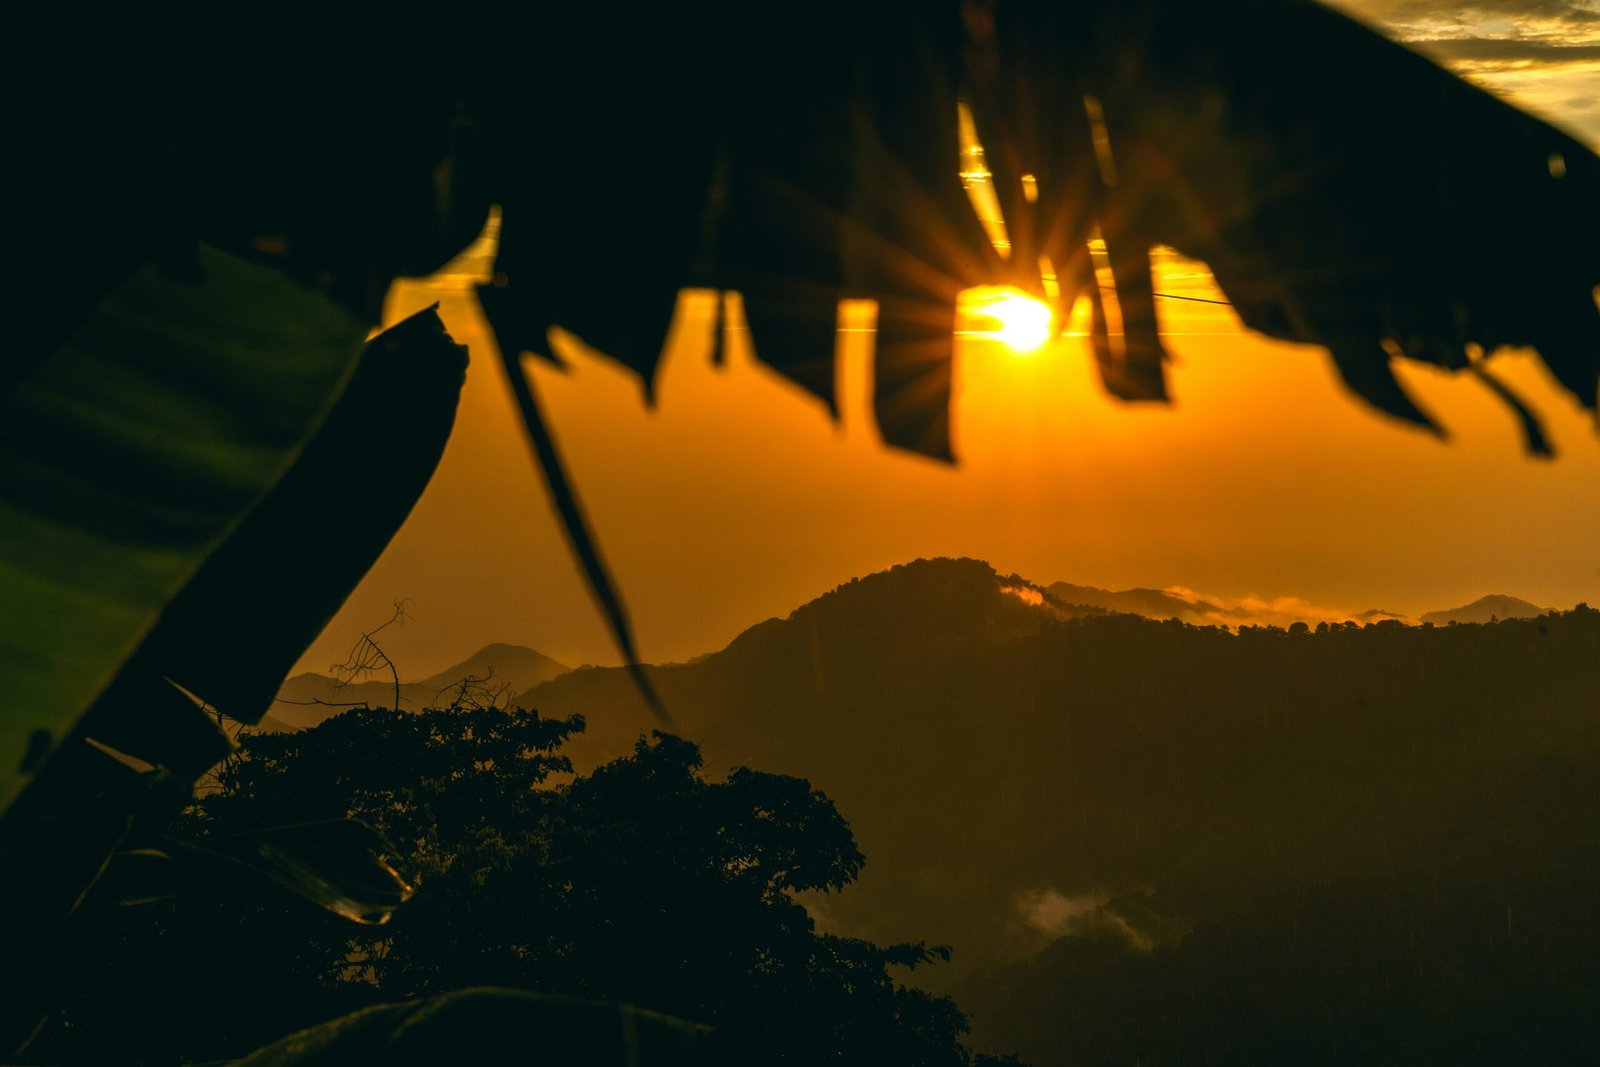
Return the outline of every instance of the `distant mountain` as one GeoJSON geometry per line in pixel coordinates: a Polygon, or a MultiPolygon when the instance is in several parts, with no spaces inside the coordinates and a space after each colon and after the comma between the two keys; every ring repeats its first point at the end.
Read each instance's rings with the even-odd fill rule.
{"type": "MultiPolygon", "coordinates": [[[[968,560],[926,560],[851,582],[693,663],[646,668],[672,715],[671,730],[700,742],[713,774],[737,765],[804,776],[838,803],[868,862],[849,891],[806,900],[831,929],[884,941],[920,938],[954,947],[952,963],[915,972],[918,983],[959,993],[980,1045],[1036,1064],[1194,1059],[1203,1048],[1224,1061],[1327,1061],[1500,1059],[1523,1047],[1540,1059],[1580,1060],[1600,1051],[1600,1013],[1588,991],[1600,988],[1600,959],[1592,901],[1600,898],[1600,805],[1592,785],[1600,776],[1592,665],[1600,655],[1600,612],[1585,610],[1488,626],[1335,628],[1325,633],[1254,629],[1239,633],[1109,613],[968,560]]],[[[660,727],[621,669],[587,668],[552,678],[517,700],[548,715],[585,714],[589,727],[569,749],[580,769],[626,751],[641,733],[660,727]]]]}
{"type": "Polygon", "coordinates": [[[256,731],[267,733],[287,732],[301,728],[293,725],[268,713],[249,729],[256,731]]]}
{"type": "Polygon", "coordinates": [[[504,682],[512,687],[512,691],[520,691],[566,672],[571,668],[529,647],[514,644],[492,643],[484,647],[465,660],[414,684],[424,688],[432,685],[434,694],[453,686],[466,677],[489,678],[495,683],[504,682]]]}
{"type": "MultiPolygon", "coordinates": [[[[1264,605],[1265,611],[1251,606],[1250,600],[1237,605],[1222,604],[1185,591],[1138,588],[1116,591],[1057,581],[1045,588],[1061,604],[1091,606],[1158,620],[1174,618],[1197,625],[1287,625],[1296,616],[1314,625],[1322,617],[1337,621],[1341,614],[1317,609],[1292,597],[1264,605]]],[[[1348,620],[1363,624],[1391,620],[1407,624],[1487,623],[1492,619],[1531,618],[1551,611],[1512,596],[1490,595],[1459,608],[1430,612],[1417,619],[1385,609],[1372,609],[1348,616],[1348,620]]]]}
{"type": "Polygon", "coordinates": [[[1177,618],[1190,623],[1214,624],[1234,613],[1204,599],[1187,599],[1169,591],[1143,588],[1114,591],[1064,582],[1055,582],[1045,588],[1055,599],[1065,604],[1096,607],[1111,611],[1135,614],[1158,620],[1177,618]]]}
{"type": "Polygon", "coordinates": [[[1485,596],[1469,604],[1452,609],[1430,612],[1421,616],[1421,621],[1439,626],[1453,623],[1486,623],[1494,619],[1514,619],[1531,618],[1550,613],[1551,609],[1540,607],[1522,599],[1502,594],[1485,596]]]}
{"type": "MultiPolygon", "coordinates": [[[[519,645],[492,643],[463,661],[426,678],[399,684],[399,709],[410,711],[451,703],[466,682],[479,698],[503,690],[507,697],[567,672],[570,668],[533,649],[519,645]]],[[[308,672],[286,679],[268,717],[258,728],[267,730],[303,728],[314,725],[346,706],[364,704],[374,707],[389,707],[395,704],[396,688],[392,679],[371,678],[345,685],[326,675],[308,672]]]]}

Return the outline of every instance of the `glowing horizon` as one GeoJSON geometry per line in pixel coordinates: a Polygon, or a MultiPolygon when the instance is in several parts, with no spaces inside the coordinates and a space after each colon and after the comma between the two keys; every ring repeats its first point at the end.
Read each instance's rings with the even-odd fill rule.
{"type": "MultiPolygon", "coordinates": [[[[1099,387],[1080,300],[1059,338],[1025,358],[1000,358],[988,323],[958,322],[952,431],[958,467],[883,448],[872,419],[872,308],[860,301],[842,305],[838,340],[839,416],[757,360],[747,331],[730,331],[725,364],[711,364],[705,302],[683,301],[657,376],[653,410],[633,374],[567,336],[559,341],[567,369],[529,363],[570,470],[629,607],[644,658],[678,661],[716,648],[766,617],[783,614],[842,581],[924,555],[975,556],[1041,584],[1062,580],[1111,589],[1187,587],[1215,601],[1305,604],[1413,615],[1503,592],[1555,608],[1600,599],[1600,454],[1591,420],[1526,352],[1494,353],[1496,373],[1542,415],[1561,458],[1546,464],[1524,456],[1515,418],[1470,379],[1397,360],[1401,380],[1453,435],[1449,444],[1371,412],[1346,393],[1321,349],[1274,342],[1243,330],[1204,266],[1159,248],[1152,255],[1157,293],[1157,313],[1174,358],[1169,368],[1174,406],[1118,404],[1099,387]]],[[[412,598],[415,620],[385,645],[406,673],[447,666],[495,640],[527,644],[570,664],[615,662],[615,655],[551,514],[494,358],[493,340],[468,288],[493,262],[491,233],[433,279],[394,287],[386,322],[439,300],[449,328],[473,353],[459,421],[437,475],[396,541],[300,665],[313,670],[343,658],[352,634],[388,616],[395,598],[412,598]]],[[[1600,143],[1600,72],[1557,59],[1548,69],[1471,69],[1473,77],[1600,143]]],[[[1421,10],[1399,0],[1350,0],[1342,6],[1377,15],[1421,10]]],[[[967,178],[993,194],[981,156],[968,152],[967,178]]]]}

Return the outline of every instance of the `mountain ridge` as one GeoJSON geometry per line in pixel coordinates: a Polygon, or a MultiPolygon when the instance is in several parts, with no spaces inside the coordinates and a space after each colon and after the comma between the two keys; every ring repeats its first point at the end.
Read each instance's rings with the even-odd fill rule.
{"type": "MultiPolygon", "coordinates": [[[[914,560],[847,581],[799,606],[785,616],[767,618],[748,627],[720,649],[705,652],[679,664],[648,665],[650,671],[696,666],[711,658],[761,645],[785,623],[835,611],[843,599],[880,597],[897,575],[926,565],[945,569],[952,594],[961,586],[955,575],[965,575],[967,603],[973,604],[974,581],[996,580],[1001,591],[1029,610],[1012,611],[1010,625],[1035,626],[1047,621],[1119,612],[1159,621],[1175,618],[1190,625],[1250,625],[1256,617],[1248,608],[1231,607],[1185,590],[1136,587],[1118,591],[1061,581],[1042,585],[1016,575],[1001,575],[989,563],[971,558],[939,557],[914,560]]],[[[509,682],[510,690],[501,694],[515,704],[530,700],[536,687],[574,669],[526,646],[493,641],[459,663],[421,679],[399,683],[400,709],[417,710],[449,695],[446,691],[469,678],[488,678],[490,690],[509,682]]],[[[324,673],[304,672],[285,680],[262,730],[296,729],[313,725],[345,706],[388,706],[396,701],[392,679],[372,678],[344,684],[324,673]]],[[[1458,607],[1425,613],[1418,620],[1379,608],[1350,615],[1350,620],[1361,624],[1393,619],[1409,625],[1428,622],[1437,625],[1532,617],[1551,610],[1505,594],[1492,594],[1458,607]]],[[[973,637],[961,625],[953,625],[943,646],[973,637]]],[[[885,609],[881,604],[870,610],[881,617],[885,609]]],[[[621,669],[585,666],[581,671],[621,669]]],[[[990,624],[1000,625],[991,612],[990,624]]]]}
{"type": "MultiPolygon", "coordinates": [[[[549,678],[513,700],[552,718],[581,713],[588,725],[563,748],[580,772],[630,751],[639,737],[659,728],[697,742],[714,777],[740,766],[803,777],[837,804],[868,863],[849,893],[805,898],[823,928],[884,943],[918,939],[954,947],[951,963],[915,973],[917,985],[960,993],[979,1048],[1020,1052],[1037,1067],[1199,1047],[1213,1014],[1241,1034],[1286,1010],[1273,991],[1315,988],[1338,1002],[1335,1023],[1384,1003],[1426,1008],[1432,1033],[1460,1032],[1485,1010],[1459,988],[1494,990],[1495,1004],[1557,1003],[1567,988],[1600,988],[1600,959],[1587,939],[1600,868],[1584,844],[1600,832],[1591,784],[1600,771],[1600,721],[1592,713],[1591,665],[1600,654],[1600,612],[1584,609],[1492,625],[1407,626],[1390,619],[1320,628],[1198,626],[1064,603],[1047,589],[971,559],[920,560],[848,582],[688,663],[644,667],[672,718],[655,717],[622,667],[584,667],[549,678]]],[[[1281,1026],[1326,1039],[1333,1024],[1316,1014],[1281,1026]]],[[[1409,1008],[1372,1024],[1390,1038],[1408,1033],[1409,1008]]]]}
{"type": "MultiPolygon", "coordinates": [[[[497,697],[504,699],[572,669],[530,647],[494,641],[456,664],[421,679],[398,683],[399,710],[419,710],[442,700],[448,704],[453,689],[457,695],[482,702],[497,697]]],[[[304,672],[285,680],[262,728],[272,730],[312,726],[347,706],[388,707],[396,703],[397,686],[393,679],[372,678],[346,683],[318,672],[304,672]]]]}

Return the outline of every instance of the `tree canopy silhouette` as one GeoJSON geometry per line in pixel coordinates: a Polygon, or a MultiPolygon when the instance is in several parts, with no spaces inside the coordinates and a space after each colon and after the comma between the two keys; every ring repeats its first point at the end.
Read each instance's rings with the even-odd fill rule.
{"type": "Polygon", "coordinates": [[[209,842],[262,826],[356,815],[387,832],[396,862],[418,885],[417,897],[387,926],[361,928],[310,912],[279,892],[215,894],[198,887],[173,900],[123,911],[108,959],[87,971],[34,1054],[71,1061],[133,1052],[154,1062],[241,1054],[288,1030],[378,1002],[489,984],[629,1004],[714,1026],[713,1042],[728,1062],[967,1064],[973,1060],[957,1041],[967,1024],[951,1001],[898,985],[888,968],[934,962],[941,952],[919,944],[882,945],[819,933],[795,892],[843,889],[865,862],[834,805],[802,779],[739,769],[719,783],[702,777],[698,747],[666,734],[640,740],[633,754],[559,786],[550,778],[568,767],[559,746],[582,722],[490,708],[401,713],[352,709],[306,732],[250,736],[183,825],[209,842]],[[213,972],[234,957],[251,961],[221,984],[213,972]]]}

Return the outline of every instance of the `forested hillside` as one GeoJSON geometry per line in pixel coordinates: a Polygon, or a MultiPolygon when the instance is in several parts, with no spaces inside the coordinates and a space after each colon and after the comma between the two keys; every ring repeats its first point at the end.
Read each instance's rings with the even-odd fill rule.
{"type": "MultiPolygon", "coordinates": [[[[1067,1062],[1067,1050],[1093,1058],[1180,1057],[1184,1040],[1255,1055],[1350,1057],[1414,1040],[1422,1055],[1592,1048],[1600,977],[1600,862],[1593,845],[1600,827],[1600,719],[1593,697],[1593,665],[1600,660],[1600,613],[1589,609],[1487,625],[1212,629],[1121,615],[1072,617],[1039,591],[973,560],[924,561],[851,583],[695,663],[651,671],[684,734],[702,742],[712,771],[736,764],[806,776],[840,803],[870,861],[851,895],[828,902],[823,914],[841,930],[888,941],[915,935],[954,946],[952,966],[927,973],[941,987],[960,982],[977,1031],[1039,1063],[1067,1062]]],[[[616,750],[650,723],[621,671],[587,670],[560,677],[521,698],[551,715],[584,710],[592,744],[616,750]]]]}

